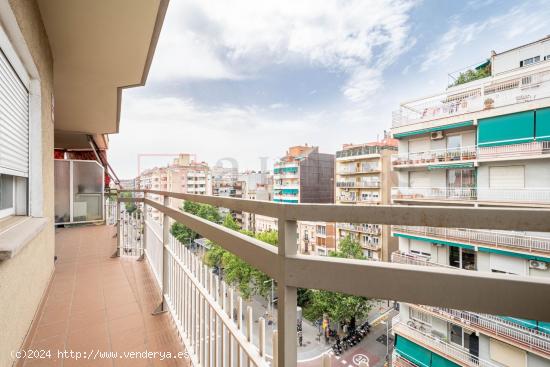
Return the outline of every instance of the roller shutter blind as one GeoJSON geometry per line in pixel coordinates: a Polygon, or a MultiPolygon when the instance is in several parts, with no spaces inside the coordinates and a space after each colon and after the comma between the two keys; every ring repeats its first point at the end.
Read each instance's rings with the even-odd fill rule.
{"type": "Polygon", "coordinates": [[[419,188],[430,187],[430,172],[426,171],[413,171],[409,172],[409,187],[415,188],[419,188]]]}
{"type": "Polygon", "coordinates": [[[535,134],[535,117],[534,110],[512,114],[493,117],[479,120],[478,133],[478,146],[492,146],[524,143],[533,141],[535,134]]]}
{"type": "Polygon", "coordinates": [[[511,189],[516,188],[521,189],[525,188],[525,177],[524,166],[503,166],[489,167],[489,184],[490,188],[500,188],[511,189]]]}
{"type": "Polygon", "coordinates": [[[408,146],[409,153],[414,153],[425,152],[430,150],[430,141],[427,139],[420,139],[418,140],[411,140],[408,142],[409,148],[408,146]]]}
{"type": "Polygon", "coordinates": [[[5,174],[17,176],[28,177],[29,167],[29,93],[4,54],[0,49],[0,174],[5,174]]]}

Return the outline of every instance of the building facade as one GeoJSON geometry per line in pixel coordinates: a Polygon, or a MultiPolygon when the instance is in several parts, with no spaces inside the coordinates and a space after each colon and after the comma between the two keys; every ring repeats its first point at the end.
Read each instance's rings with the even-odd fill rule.
{"type": "MultiPolygon", "coordinates": [[[[391,188],[397,183],[396,174],[392,172],[391,161],[391,156],[397,152],[397,141],[386,136],[383,141],[356,145],[344,145],[342,150],[336,152],[336,203],[346,205],[378,205],[391,203],[391,188]]],[[[389,261],[390,254],[397,249],[397,241],[392,239],[389,226],[376,224],[337,223],[336,230],[338,241],[348,236],[359,242],[363,248],[364,254],[368,259],[389,261]]]]}
{"type": "MultiPolygon", "coordinates": [[[[550,37],[501,53],[493,53],[487,64],[492,70],[487,77],[447,88],[445,93],[403,104],[394,117],[392,134],[399,142],[398,154],[391,163],[399,178],[399,186],[392,190],[393,201],[398,204],[512,207],[550,207],[550,41],[550,37]]],[[[449,366],[550,366],[550,323],[421,305],[401,303],[400,320],[394,327],[396,335],[396,365],[449,366]]],[[[455,228],[393,226],[393,235],[399,239],[399,250],[391,255],[394,262],[485,272],[550,278],[550,237],[548,233],[496,231],[455,228]]]]}
{"type": "Polygon", "coordinates": [[[308,146],[306,145],[290,147],[285,156],[275,163],[274,172],[273,201],[285,203],[334,203],[334,154],[319,153],[318,147],[308,146]]]}

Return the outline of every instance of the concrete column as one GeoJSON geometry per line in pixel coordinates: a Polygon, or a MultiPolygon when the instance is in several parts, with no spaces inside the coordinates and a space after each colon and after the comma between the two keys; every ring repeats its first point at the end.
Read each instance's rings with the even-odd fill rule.
{"type": "Polygon", "coordinates": [[[297,249],[297,224],[295,220],[287,220],[280,218],[278,222],[279,237],[278,256],[279,268],[280,270],[278,284],[278,305],[277,312],[278,318],[277,322],[278,338],[278,359],[278,367],[297,367],[297,288],[293,287],[287,286],[285,282],[286,274],[286,256],[296,255],[297,249]]]}

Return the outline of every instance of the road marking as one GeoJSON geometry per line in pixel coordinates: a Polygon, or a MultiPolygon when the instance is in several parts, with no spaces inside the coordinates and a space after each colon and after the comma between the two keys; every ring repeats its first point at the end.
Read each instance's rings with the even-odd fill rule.
{"type": "Polygon", "coordinates": [[[357,354],[353,356],[353,363],[358,366],[363,362],[369,363],[369,359],[366,355],[362,354],[357,354]]]}

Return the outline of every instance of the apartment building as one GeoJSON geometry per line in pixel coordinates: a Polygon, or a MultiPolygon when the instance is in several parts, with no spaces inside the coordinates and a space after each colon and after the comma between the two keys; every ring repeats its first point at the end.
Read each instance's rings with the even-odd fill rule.
{"type": "Polygon", "coordinates": [[[304,146],[298,146],[290,147],[285,156],[275,163],[274,172],[273,201],[285,203],[334,203],[334,154],[319,153],[318,147],[305,145],[304,146]]]}
{"type": "Polygon", "coordinates": [[[301,253],[310,254],[314,254],[324,256],[328,256],[329,252],[336,250],[336,223],[301,221],[298,224],[298,245],[301,253]]]}
{"type": "MultiPolygon", "coordinates": [[[[212,195],[212,188],[210,171],[208,165],[204,162],[196,162],[191,159],[192,155],[188,154],[180,154],[171,164],[165,167],[155,167],[144,171],[135,179],[140,188],[161,191],[207,195],[212,195]]],[[[149,208],[153,220],[158,221],[162,220],[160,214],[155,208],[149,208]]],[[[173,198],[170,204],[174,207],[180,208],[184,200],[173,198]]],[[[153,200],[160,200],[160,196],[155,194],[149,194],[153,200]]]]}
{"type": "MultiPolygon", "coordinates": [[[[511,207],[550,207],[550,36],[541,40],[499,53],[493,52],[489,60],[480,66],[491,70],[486,77],[461,84],[456,83],[441,94],[404,103],[394,115],[392,134],[398,141],[398,153],[391,164],[399,177],[399,186],[392,190],[393,201],[400,204],[511,207]]],[[[550,323],[422,305],[401,303],[400,320],[394,327],[396,338],[395,364],[401,366],[550,366],[550,323]]],[[[433,267],[536,277],[550,278],[550,237],[549,233],[497,231],[457,228],[393,226],[393,234],[399,241],[399,250],[392,255],[392,261],[433,267]]]]}
{"type": "MultiPolygon", "coordinates": [[[[397,178],[391,167],[391,156],[397,152],[397,141],[386,135],[382,141],[356,145],[352,144],[344,144],[342,150],[336,152],[336,200],[337,204],[354,205],[375,205],[391,203],[391,188],[397,184],[397,178]]],[[[359,242],[363,248],[364,254],[368,259],[389,261],[390,254],[397,249],[397,241],[392,238],[390,227],[386,225],[358,223],[338,223],[336,227],[337,241],[349,236],[359,242]]]]}
{"type": "MultiPolygon", "coordinates": [[[[251,200],[272,201],[273,183],[273,176],[268,172],[247,171],[239,174],[238,179],[242,186],[242,198],[251,200]]],[[[262,230],[259,228],[268,228],[267,230],[277,230],[277,224],[273,217],[269,221],[268,217],[258,219],[262,222],[261,227],[257,227],[256,220],[257,215],[254,213],[242,212],[242,228],[254,232],[262,230]]]]}

